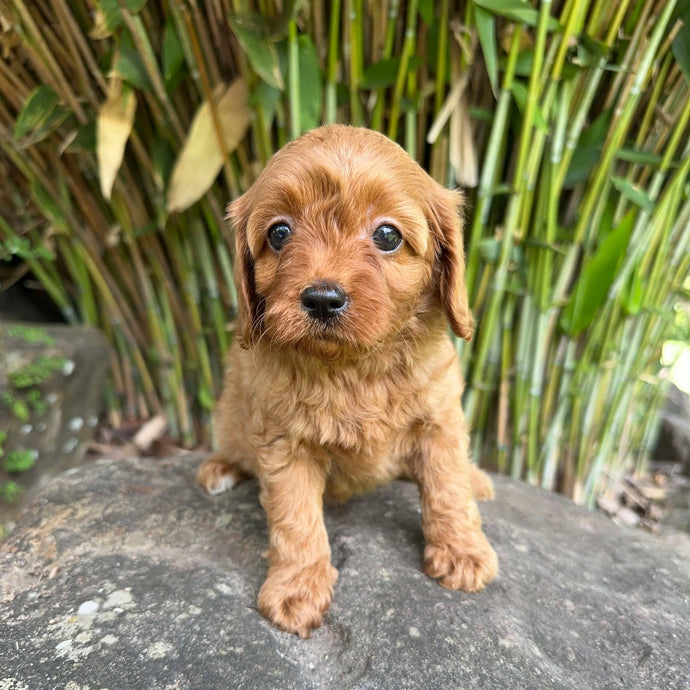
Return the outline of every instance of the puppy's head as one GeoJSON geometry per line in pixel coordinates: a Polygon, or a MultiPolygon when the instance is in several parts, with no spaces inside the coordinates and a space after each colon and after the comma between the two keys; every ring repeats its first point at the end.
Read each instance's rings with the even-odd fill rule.
{"type": "Polygon", "coordinates": [[[228,208],[236,232],[236,274],[239,308],[239,335],[245,348],[260,340],[331,358],[345,351],[365,352],[386,342],[410,328],[418,329],[442,309],[456,335],[470,340],[473,327],[464,279],[464,257],[460,216],[461,196],[438,185],[399,146],[376,131],[344,126],[329,126],[312,131],[284,147],[272,158],[251,188],[228,208]]]}

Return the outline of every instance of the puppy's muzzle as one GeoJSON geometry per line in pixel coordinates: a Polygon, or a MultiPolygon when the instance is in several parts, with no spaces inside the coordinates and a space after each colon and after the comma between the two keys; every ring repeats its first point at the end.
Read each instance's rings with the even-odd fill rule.
{"type": "Polygon", "coordinates": [[[335,283],[321,282],[310,285],[300,295],[301,307],[307,314],[311,318],[322,323],[327,323],[344,312],[347,308],[349,300],[347,294],[341,286],[335,283]]]}

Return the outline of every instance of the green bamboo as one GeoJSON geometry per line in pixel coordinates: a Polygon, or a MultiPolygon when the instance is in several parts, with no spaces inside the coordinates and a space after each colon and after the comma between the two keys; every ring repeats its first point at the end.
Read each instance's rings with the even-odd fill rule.
{"type": "Polygon", "coordinates": [[[297,26],[294,20],[289,23],[288,30],[288,90],[290,121],[290,137],[294,139],[298,137],[301,133],[300,110],[300,98],[299,91],[300,87],[297,34],[297,26]]]}
{"type": "MultiPolygon", "coordinates": [[[[393,53],[396,30],[398,23],[400,0],[389,0],[385,39],[383,51],[381,55],[381,59],[390,59],[393,53]]],[[[385,98],[385,89],[380,89],[375,92],[376,102],[372,115],[370,127],[379,131],[383,131],[383,122],[385,98]]]]}
{"type": "Polygon", "coordinates": [[[249,186],[275,149],[303,132],[299,52],[305,35],[316,48],[325,94],[324,121],[366,124],[395,138],[443,184],[450,181],[458,99],[468,104],[479,167],[479,187],[466,192],[468,294],[478,327],[474,342],[456,344],[467,383],[463,407],[473,429],[472,454],[481,463],[591,502],[609,477],[644,465],[658,420],[659,347],[671,331],[670,315],[683,294],[689,261],[690,91],[672,43],[679,33],[678,0],[574,0],[533,2],[530,19],[511,21],[508,5],[494,12],[497,41],[478,41],[474,2],[354,1],[280,7],[269,0],[224,0],[218,4],[150,2],[138,13],[121,1],[113,8],[120,27],[96,41],[87,36],[93,21],[83,3],[65,0],[33,6],[25,1],[9,5],[8,59],[0,68],[0,146],[9,174],[0,196],[12,219],[0,223],[2,241],[29,239],[33,248],[50,242],[56,261],[28,253],[14,275],[30,271],[68,318],[101,324],[114,349],[108,416],[116,425],[164,409],[172,434],[188,447],[214,437],[209,413],[221,383],[222,357],[231,340],[236,301],[232,263],[233,231],[222,221],[224,204],[249,186]],[[98,161],[87,133],[108,90],[108,71],[125,43],[135,44],[137,64],[118,66],[149,85],[136,87],[137,113],[110,201],[100,195],[98,161]],[[169,217],[164,202],[173,160],[178,156],[194,115],[204,99],[211,104],[212,131],[224,161],[223,174],[195,207],[169,217]],[[605,279],[607,290],[576,333],[563,321],[564,310],[592,309],[593,294],[586,275],[601,256],[605,233],[630,215],[634,216],[630,237],[605,279]],[[235,151],[226,151],[213,89],[240,77],[246,82],[252,116],[248,135],[235,151]],[[13,136],[24,102],[41,83],[46,109],[18,140],[13,136]],[[256,54],[244,54],[226,14],[257,19],[256,54]],[[263,83],[261,61],[270,48],[280,55],[284,92],[263,83]],[[484,64],[497,68],[500,92],[494,96],[484,64]],[[383,81],[367,89],[367,74],[383,81]],[[65,112],[43,133],[40,125],[65,112]],[[396,64],[393,85],[384,71],[396,64]],[[589,155],[590,168],[575,169],[589,155]],[[446,65],[454,66],[449,86],[446,65]]]}
{"type": "Polygon", "coordinates": [[[337,76],[338,54],[338,44],[341,10],[341,0],[333,0],[330,6],[329,41],[328,42],[328,61],[326,91],[325,121],[328,125],[336,122],[337,114],[337,76]]]}
{"type": "Polygon", "coordinates": [[[388,131],[389,138],[396,140],[398,130],[401,101],[408,71],[409,61],[414,51],[414,44],[416,33],[417,11],[417,0],[408,0],[405,36],[400,61],[393,93],[390,111],[388,131]]]}

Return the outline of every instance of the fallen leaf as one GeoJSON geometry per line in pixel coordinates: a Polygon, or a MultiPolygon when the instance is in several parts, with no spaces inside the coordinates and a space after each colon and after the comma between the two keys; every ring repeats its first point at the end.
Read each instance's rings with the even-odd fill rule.
{"type": "Polygon", "coordinates": [[[637,525],[640,521],[640,515],[636,512],[630,509],[625,507],[621,507],[616,514],[615,518],[623,524],[632,527],[637,525]]]}
{"type": "Polygon", "coordinates": [[[475,139],[472,133],[472,126],[467,103],[463,94],[451,116],[450,125],[450,161],[455,173],[456,182],[461,186],[473,188],[477,186],[478,180],[478,171],[477,156],[475,146],[475,139]]]}
{"type": "MultiPolygon", "coordinates": [[[[208,101],[204,101],[196,112],[186,140],[173,168],[168,195],[168,210],[172,212],[185,210],[205,194],[212,185],[223,165],[223,152],[221,148],[208,101]]],[[[247,103],[247,91],[245,83],[241,80],[237,80],[228,86],[222,85],[215,90],[214,98],[226,153],[232,152],[244,137],[250,122],[250,113],[247,103]]]]}
{"type": "Polygon", "coordinates": [[[160,438],[167,428],[167,420],[163,414],[159,414],[149,420],[138,430],[133,439],[134,443],[141,452],[147,451],[151,446],[153,442],[160,438]]]}
{"type": "Polygon", "coordinates": [[[597,498],[597,504],[600,510],[610,516],[615,514],[619,509],[620,505],[618,501],[614,498],[605,494],[597,498]]]}
{"type": "Polygon", "coordinates": [[[119,79],[113,79],[110,84],[108,98],[101,108],[97,119],[96,150],[98,161],[101,190],[104,197],[109,200],[115,179],[122,162],[127,141],[133,128],[136,105],[136,94],[128,87],[123,85],[119,79]]]}

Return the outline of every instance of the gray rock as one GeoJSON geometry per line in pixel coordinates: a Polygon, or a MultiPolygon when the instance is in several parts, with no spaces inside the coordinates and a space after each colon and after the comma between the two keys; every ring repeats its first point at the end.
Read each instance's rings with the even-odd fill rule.
{"type": "Polygon", "coordinates": [[[5,323],[0,324],[0,429],[9,434],[4,443],[5,460],[12,450],[30,451],[38,460],[31,470],[10,475],[0,466],[0,484],[12,479],[27,490],[18,504],[0,503],[0,525],[17,515],[22,505],[28,502],[32,492],[58,473],[81,463],[89,441],[93,438],[99,415],[103,407],[104,382],[109,366],[109,346],[103,334],[97,328],[56,325],[5,323]],[[54,369],[46,368],[48,379],[38,384],[19,388],[12,386],[11,376],[37,362],[41,358],[50,359],[54,369]],[[26,402],[31,390],[38,397],[25,408],[29,416],[23,420],[13,413],[6,396],[26,402]]]}
{"type": "Polygon", "coordinates": [[[669,393],[664,409],[661,414],[661,421],[656,446],[653,452],[653,457],[658,460],[680,463],[686,475],[690,476],[690,395],[672,386],[669,393]]]}
{"type": "Polygon", "coordinates": [[[501,576],[480,594],[445,591],[421,572],[422,535],[416,487],[400,481],[326,512],[334,564],[340,569],[333,606],[309,641],[275,630],[258,614],[254,600],[265,573],[266,528],[254,480],[241,484],[230,494],[209,498],[193,481],[199,458],[158,461],[138,459],[90,464],[53,479],[21,517],[14,535],[0,548],[0,688],[107,688],[114,690],[181,688],[353,688],[362,689],[449,688],[687,688],[690,665],[690,563],[653,537],[621,527],[558,496],[497,476],[497,501],[482,505],[486,531],[501,559],[501,576]]]}

